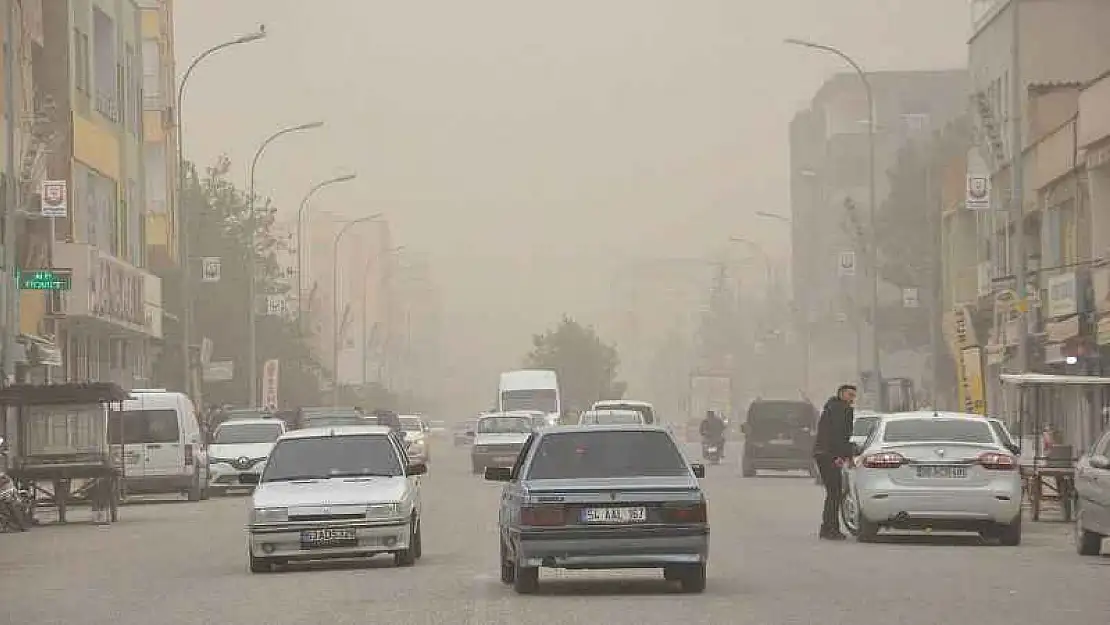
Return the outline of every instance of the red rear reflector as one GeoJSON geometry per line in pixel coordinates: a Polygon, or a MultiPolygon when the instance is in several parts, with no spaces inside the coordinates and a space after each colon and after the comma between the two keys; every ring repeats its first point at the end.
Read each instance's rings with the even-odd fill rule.
{"type": "Polygon", "coordinates": [[[526,506],[521,509],[521,524],[527,526],[556,526],[565,524],[565,511],[562,506],[544,505],[526,506]]]}
{"type": "Polygon", "coordinates": [[[1017,464],[1013,456],[1006,454],[991,452],[987,452],[980,455],[977,460],[980,465],[989,470],[997,470],[1006,471],[1017,469],[1017,464]]]}
{"type": "Polygon", "coordinates": [[[193,446],[190,444],[184,447],[184,462],[185,466],[192,466],[194,461],[194,451],[193,446]]]}
{"type": "Polygon", "coordinates": [[[892,452],[882,452],[869,455],[863,458],[863,466],[869,468],[897,468],[906,463],[906,459],[900,454],[892,452]]]}
{"type": "Polygon", "coordinates": [[[703,523],[707,522],[707,505],[704,501],[696,504],[664,508],[665,519],[669,522],[674,523],[703,523]]]}

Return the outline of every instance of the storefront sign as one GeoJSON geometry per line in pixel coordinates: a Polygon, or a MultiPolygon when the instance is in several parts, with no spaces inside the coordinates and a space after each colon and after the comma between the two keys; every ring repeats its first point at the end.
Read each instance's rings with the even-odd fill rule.
{"type": "Polygon", "coordinates": [[[969,347],[963,350],[961,357],[963,368],[966,373],[962,382],[964,387],[962,391],[964,411],[970,413],[986,415],[986,404],[984,378],[983,374],[982,349],[978,347],[969,347]]]}
{"type": "Polygon", "coordinates": [[[1073,271],[1048,278],[1048,317],[1055,318],[1073,315],[1078,312],[1078,307],[1076,281],[1076,275],[1073,271]]]}
{"type": "Polygon", "coordinates": [[[1052,343],[1057,343],[1064,342],[1079,335],[1080,329],[1080,325],[1079,316],[1075,315],[1063,321],[1045,323],[1046,341],[1052,343]]]}
{"type": "Polygon", "coordinates": [[[279,367],[280,361],[276,359],[266,360],[264,364],[262,376],[262,406],[267,409],[272,410],[277,410],[279,396],[278,394],[279,386],[279,367]]]}
{"type": "Polygon", "coordinates": [[[145,303],[144,274],[138,270],[112,258],[107,257],[92,248],[90,270],[89,311],[92,316],[105,320],[135,327],[144,331],[148,330],[145,303]]]}

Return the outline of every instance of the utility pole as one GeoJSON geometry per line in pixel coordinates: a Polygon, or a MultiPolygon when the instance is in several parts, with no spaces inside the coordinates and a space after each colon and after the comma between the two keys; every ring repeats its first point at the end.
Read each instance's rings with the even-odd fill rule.
{"type": "Polygon", "coordinates": [[[15,61],[15,26],[16,18],[13,0],[6,0],[4,8],[5,35],[4,46],[4,84],[6,120],[6,174],[4,180],[3,249],[3,337],[2,372],[4,385],[13,383],[15,374],[14,349],[18,332],[18,306],[19,294],[15,266],[17,261],[15,246],[16,215],[19,205],[19,184],[15,145],[18,113],[15,109],[16,101],[14,96],[16,87],[14,76],[17,67],[15,61]]]}
{"type": "Polygon", "coordinates": [[[1017,366],[1018,372],[1028,371],[1028,319],[1025,314],[1028,308],[1025,226],[1024,211],[1024,162],[1022,116],[1025,92],[1021,69],[1021,37],[1020,0],[1011,0],[1012,24],[1011,64],[1010,73],[1011,98],[1010,113],[1010,146],[1011,210],[1017,212],[1014,239],[1016,290],[1021,313],[1018,325],[1017,366]]]}

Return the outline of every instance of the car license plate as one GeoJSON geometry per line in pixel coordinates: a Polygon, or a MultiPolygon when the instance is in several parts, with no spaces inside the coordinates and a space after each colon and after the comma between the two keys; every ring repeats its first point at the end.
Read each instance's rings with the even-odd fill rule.
{"type": "Polygon", "coordinates": [[[302,546],[309,547],[328,547],[349,545],[357,542],[356,531],[352,528],[335,528],[331,529],[325,529],[305,530],[301,532],[301,540],[302,546]]]}
{"type": "Polygon", "coordinates": [[[238,476],[238,480],[240,484],[245,484],[254,485],[258,483],[258,474],[248,473],[243,473],[238,476]],[[246,482],[243,478],[249,475],[253,476],[257,479],[251,482],[246,482]]]}
{"type": "Polygon", "coordinates": [[[793,445],[795,441],[788,439],[776,439],[771,441],[770,440],[770,444],[775,445],[793,445]]]}
{"type": "Polygon", "coordinates": [[[582,511],[582,521],[585,523],[606,523],[613,524],[640,523],[646,521],[646,509],[643,507],[611,507],[609,508],[587,508],[582,511]]]}
{"type": "Polygon", "coordinates": [[[967,478],[967,468],[958,466],[943,466],[928,465],[916,467],[918,478],[967,478]]]}

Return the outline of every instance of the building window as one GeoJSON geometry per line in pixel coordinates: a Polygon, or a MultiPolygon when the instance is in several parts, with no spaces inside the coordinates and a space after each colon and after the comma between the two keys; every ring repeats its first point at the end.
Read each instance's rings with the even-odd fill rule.
{"type": "Polygon", "coordinates": [[[159,42],[155,39],[145,39],[142,44],[142,61],[143,67],[142,88],[144,107],[149,110],[159,110],[162,106],[162,68],[159,42]]]}
{"type": "Polygon", "coordinates": [[[95,108],[105,117],[113,121],[119,121],[119,76],[121,72],[116,57],[116,30],[113,20],[106,14],[98,9],[93,9],[93,47],[95,108]]]}
{"type": "Polygon", "coordinates": [[[74,72],[77,92],[86,93],[91,92],[90,77],[89,40],[88,35],[75,27],[74,32],[74,72]]]}

